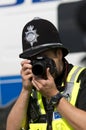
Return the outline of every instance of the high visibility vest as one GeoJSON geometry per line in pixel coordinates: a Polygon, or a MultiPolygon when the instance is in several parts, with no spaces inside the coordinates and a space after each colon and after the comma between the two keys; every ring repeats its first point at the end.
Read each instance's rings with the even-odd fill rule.
{"type": "MultiPolygon", "coordinates": [[[[82,68],[83,67],[74,66],[70,72],[69,73],[67,77],[67,85],[65,90],[64,90],[63,94],[68,101],[69,102],[74,106],[75,106],[76,101],[78,94],[80,86],[80,80],[78,83],[77,80],[81,72],[85,69],[84,67],[82,68]]],[[[59,113],[55,110],[54,109],[52,120],[52,130],[74,130],[74,129],[67,121],[67,120],[63,118],[60,114],[61,113],[59,113]]],[[[47,123],[32,123],[28,124],[30,128],[30,130],[47,130],[47,123]]],[[[46,114],[46,110],[45,112],[44,106],[42,100],[42,96],[38,91],[37,93],[38,103],[40,107],[41,114],[46,114]]],[[[25,130],[25,121],[26,123],[25,119],[22,125],[22,130],[25,130]]]]}

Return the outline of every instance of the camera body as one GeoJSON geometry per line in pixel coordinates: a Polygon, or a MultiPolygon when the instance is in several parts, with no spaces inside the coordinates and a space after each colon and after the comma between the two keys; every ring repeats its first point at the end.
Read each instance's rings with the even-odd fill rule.
{"type": "Polygon", "coordinates": [[[36,59],[32,61],[32,71],[34,75],[42,78],[47,78],[46,75],[46,69],[49,68],[50,68],[50,72],[52,76],[55,74],[56,70],[56,65],[54,61],[50,58],[46,57],[37,57],[36,59]]]}

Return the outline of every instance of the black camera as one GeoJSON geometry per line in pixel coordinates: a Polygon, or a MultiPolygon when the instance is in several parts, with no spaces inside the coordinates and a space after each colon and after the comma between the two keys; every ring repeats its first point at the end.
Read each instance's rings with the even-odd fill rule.
{"type": "Polygon", "coordinates": [[[43,78],[47,78],[46,75],[46,69],[49,68],[50,68],[50,72],[52,76],[55,74],[56,70],[56,65],[54,61],[50,58],[46,57],[38,57],[34,60],[32,60],[32,67],[33,65],[32,70],[33,74],[39,77],[43,78]]]}

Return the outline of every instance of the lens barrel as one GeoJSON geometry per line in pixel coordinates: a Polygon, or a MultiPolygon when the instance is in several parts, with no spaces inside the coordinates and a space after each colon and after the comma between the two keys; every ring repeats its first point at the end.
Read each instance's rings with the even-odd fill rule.
{"type": "Polygon", "coordinates": [[[46,57],[36,57],[36,59],[34,60],[32,60],[32,73],[36,76],[44,78],[48,78],[46,76],[46,69],[49,68],[50,68],[50,72],[52,75],[56,73],[57,72],[56,69],[56,65],[54,61],[50,58],[46,57]]]}

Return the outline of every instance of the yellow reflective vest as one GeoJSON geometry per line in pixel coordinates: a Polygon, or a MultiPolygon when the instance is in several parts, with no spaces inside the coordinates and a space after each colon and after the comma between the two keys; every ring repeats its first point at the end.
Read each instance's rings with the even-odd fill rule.
{"type": "MultiPolygon", "coordinates": [[[[78,94],[80,86],[80,80],[78,83],[77,80],[78,78],[80,73],[85,69],[77,66],[74,66],[69,73],[67,77],[67,86],[63,93],[63,94],[68,101],[69,102],[74,106],[75,106],[76,101],[78,94]]],[[[67,120],[63,118],[60,114],[61,113],[59,113],[55,110],[54,109],[52,120],[52,130],[74,130],[70,124],[66,121],[67,120]]],[[[28,124],[30,128],[30,130],[47,130],[47,123],[32,123],[28,124]]],[[[46,114],[42,100],[42,96],[38,91],[37,94],[38,103],[40,107],[41,114],[46,114]]],[[[25,127],[26,123],[25,125],[26,122],[25,119],[22,125],[22,130],[26,130],[25,127]]]]}

